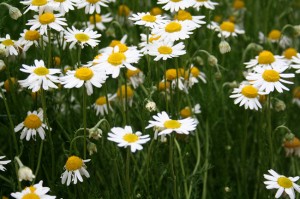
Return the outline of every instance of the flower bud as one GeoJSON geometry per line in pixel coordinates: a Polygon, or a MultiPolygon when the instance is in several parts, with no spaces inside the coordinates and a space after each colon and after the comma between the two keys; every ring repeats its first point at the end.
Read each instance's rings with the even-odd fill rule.
{"type": "Polygon", "coordinates": [[[221,72],[217,71],[219,72],[217,72],[214,74],[216,79],[217,80],[221,80],[222,76],[221,72]]]}
{"type": "Polygon", "coordinates": [[[93,139],[97,140],[102,137],[102,130],[98,128],[92,128],[90,129],[89,130],[89,138],[93,138],[93,139]]]}
{"type": "Polygon", "coordinates": [[[87,146],[87,150],[88,150],[90,156],[95,153],[97,153],[97,148],[96,144],[95,144],[91,142],[89,142],[87,146]]]}
{"type": "Polygon", "coordinates": [[[224,40],[222,40],[219,45],[219,49],[221,54],[223,54],[227,53],[231,51],[231,48],[228,42],[224,40]]]}
{"type": "Polygon", "coordinates": [[[28,181],[32,181],[35,176],[34,176],[32,171],[29,167],[25,166],[21,166],[18,171],[18,175],[19,181],[25,180],[28,181]]]}
{"type": "Polygon", "coordinates": [[[22,14],[18,8],[11,6],[9,8],[9,14],[12,19],[17,20],[20,16],[21,18],[22,14]]]}
{"type": "Polygon", "coordinates": [[[152,101],[148,101],[145,107],[146,107],[146,109],[150,112],[156,111],[156,103],[152,101]]]}
{"type": "Polygon", "coordinates": [[[203,60],[200,56],[196,56],[193,60],[194,61],[196,65],[203,66],[204,65],[204,61],[203,60]]]}
{"type": "Polygon", "coordinates": [[[280,112],[280,111],[284,111],[286,108],[286,107],[285,103],[281,100],[277,100],[275,104],[275,111],[280,112]]]}
{"type": "Polygon", "coordinates": [[[209,65],[214,66],[216,66],[218,63],[218,61],[216,57],[212,55],[209,55],[208,60],[209,65]]]}
{"type": "Polygon", "coordinates": [[[0,71],[4,70],[6,66],[3,60],[0,60],[0,71]]]}

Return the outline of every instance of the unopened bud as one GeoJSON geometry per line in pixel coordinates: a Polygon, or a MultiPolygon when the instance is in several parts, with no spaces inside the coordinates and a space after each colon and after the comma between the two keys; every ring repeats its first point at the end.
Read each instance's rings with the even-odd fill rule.
{"type": "Polygon", "coordinates": [[[203,60],[200,56],[196,56],[193,61],[194,61],[195,64],[201,66],[203,66],[204,65],[204,61],[203,60]]]}
{"type": "Polygon", "coordinates": [[[225,192],[230,192],[232,190],[228,187],[226,187],[224,188],[225,192]]]}
{"type": "Polygon", "coordinates": [[[7,56],[6,55],[6,53],[5,46],[1,44],[0,44],[0,58],[3,57],[7,56]]]}
{"type": "Polygon", "coordinates": [[[4,70],[6,66],[3,60],[0,60],[0,71],[4,70]]]}
{"type": "Polygon", "coordinates": [[[11,6],[9,9],[9,14],[12,19],[17,20],[20,16],[21,18],[22,14],[18,8],[11,6]]]}
{"type": "Polygon", "coordinates": [[[87,150],[88,150],[90,156],[95,153],[97,153],[97,148],[96,144],[95,144],[91,142],[89,142],[87,146],[87,150]]]}
{"type": "Polygon", "coordinates": [[[293,27],[295,31],[295,36],[300,36],[300,25],[295,25],[297,26],[293,26],[293,27]]]}
{"type": "Polygon", "coordinates": [[[146,107],[146,109],[150,112],[156,111],[156,103],[152,101],[148,101],[145,107],[146,107]]]}
{"type": "Polygon", "coordinates": [[[98,128],[92,128],[90,129],[89,130],[89,138],[93,138],[93,139],[97,140],[102,137],[102,130],[98,128]]]}
{"type": "Polygon", "coordinates": [[[221,71],[220,73],[219,71],[215,73],[215,76],[216,80],[221,80],[222,76],[221,71]]]}
{"type": "Polygon", "coordinates": [[[277,100],[275,104],[275,111],[280,112],[280,111],[284,111],[286,108],[286,107],[285,103],[281,100],[277,100]]]}
{"type": "Polygon", "coordinates": [[[35,176],[34,176],[32,171],[29,167],[25,166],[21,166],[18,171],[18,177],[19,181],[25,180],[28,181],[32,181],[35,176]]]}
{"type": "Polygon", "coordinates": [[[216,57],[212,55],[209,55],[208,60],[209,65],[214,66],[216,66],[218,63],[218,61],[216,57]]]}
{"type": "Polygon", "coordinates": [[[251,43],[250,45],[249,43],[249,48],[250,48],[258,52],[264,51],[263,50],[264,48],[260,45],[259,44],[251,43]]]}
{"type": "Polygon", "coordinates": [[[292,133],[287,133],[284,138],[286,141],[292,141],[294,139],[295,135],[292,133]]]}
{"type": "Polygon", "coordinates": [[[223,54],[227,53],[231,51],[231,48],[228,42],[224,40],[222,40],[219,45],[219,49],[221,54],[223,54]]]}

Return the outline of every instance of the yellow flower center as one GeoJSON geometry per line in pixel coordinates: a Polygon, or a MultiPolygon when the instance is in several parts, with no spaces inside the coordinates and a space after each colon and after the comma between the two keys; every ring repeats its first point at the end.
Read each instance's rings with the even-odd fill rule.
{"type": "Polygon", "coordinates": [[[94,4],[98,2],[99,1],[101,0],[87,0],[85,1],[91,4],[94,4]]]}
{"type": "Polygon", "coordinates": [[[250,98],[256,98],[258,95],[258,90],[254,87],[250,85],[245,85],[247,86],[244,86],[241,92],[245,97],[250,98]]]}
{"type": "Polygon", "coordinates": [[[289,178],[282,176],[284,177],[279,177],[277,180],[277,182],[279,185],[280,186],[287,189],[293,187],[293,183],[289,178]]]}
{"type": "Polygon", "coordinates": [[[149,38],[149,43],[153,43],[153,41],[155,41],[159,39],[161,37],[159,36],[152,36],[150,37],[149,38]]]}
{"type": "Polygon", "coordinates": [[[261,64],[270,64],[274,62],[275,61],[275,57],[274,57],[273,53],[272,53],[269,51],[265,51],[267,50],[263,51],[259,54],[258,59],[258,63],[261,64]]]}
{"type": "MultiPolygon", "coordinates": [[[[120,87],[117,91],[117,97],[120,98],[125,98],[126,91],[125,89],[125,85],[122,85],[121,88],[120,87]]],[[[130,86],[127,86],[127,97],[131,98],[133,95],[133,91],[130,86]]]]}
{"type": "Polygon", "coordinates": [[[31,3],[33,6],[42,6],[47,4],[47,0],[32,0],[31,3]]]}
{"type": "Polygon", "coordinates": [[[180,21],[188,20],[192,20],[192,15],[190,14],[191,13],[184,10],[179,10],[177,16],[176,14],[174,18],[180,21]]]}
{"type": "Polygon", "coordinates": [[[28,187],[32,193],[35,192],[36,188],[32,186],[28,187]]]}
{"type": "Polygon", "coordinates": [[[124,5],[120,5],[118,8],[118,15],[121,16],[129,16],[130,14],[130,10],[128,6],[124,5]]]}
{"type": "Polygon", "coordinates": [[[293,48],[289,48],[285,50],[283,54],[286,59],[292,59],[292,57],[297,55],[297,50],[293,48]]]}
{"type": "Polygon", "coordinates": [[[240,0],[236,0],[235,2],[234,0],[233,7],[233,8],[237,9],[241,9],[245,7],[245,3],[244,2],[240,0]]]}
{"type": "Polygon", "coordinates": [[[56,2],[60,2],[61,3],[67,1],[65,0],[53,0],[56,2]]]}
{"type": "Polygon", "coordinates": [[[72,156],[70,157],[69,157],[66,163],[65,168],[69,171],[74,171],[80,169],[82,167],[83,163],[82,159],[76,156],[72,156]]]}
{"type": "Polygon", "coordinates": [[[10,46],[14,45],[14,41],[10,39],[5,39],[7,40],[2,41],[2,44],[5,46],[10,46]]]}
{"type": "Polygon", "coordinates": [[[115,47],[117,45],[122,43],[118,40],[112,40],[109,46],[111,47],[115,47]]]}
{"type": "Polygon", "coordinates": [[[158,52],[161,54],[171,54],[172,52],[172,48],[167,46],[161,46],[158,48],[158,52]]]}
{"type": "Polygon", "coordinates": [[[91,24],[94,24],[95,22],[96,19],[96,23],[101,22],[102,22],[102,18],[101,15],[97,14],[95,14],[95,18],[93,15],[89,17],[89,20],[91,24]]]}
{"type": "Polygon", "coordinates": [[[98,98],[95,103],[98,105],[105,105],[107,101],[106,102],[106,97],[104,96],[102,96],[98,98]]]}
{"type": "Polygon", "coordinates": [[[200,70],[196,67],[192,67],[190,70],[190,72],[193,76],[194,77],[198,77],[200,74],[200,70]]]}
{"type": "Polygon", "coordinates": [[[231,32],[231,33],[234,32],[235,28],[235,24],[231,22],[227,21],[225,21],[220,25],[220,29],[224,31],[231,32]]]}
{"type": "Polygon", "coordinates": [[[179,2],[183,0],[181,0],[170,0],[173,2],[179,2]]]}
{"type": "Polygon", "coordinates": [[[127,141],[129,143],[133,143],[137,141],[138,139],[139,141],[139,137],[137,135],[130,133],[128,133],[123,136],[123,140],[127,141]]]}
{"type": "Polygon", "coordinates": [[[165,74],[166,75],[166,79],[170,81],[175,79],[177,77],[177,73],[176,69],[168,69],[165,74]]]}
{"type": "Polygon", "coordinates": [[[128,78],[129,78],[136,75],[141,72],[139,69],[133,70],[129,70],[129,68],[126,72],[127,79],[128,78]]]}
{"type": "Polygon", "coordinates": [[[55,21],[55,17],[53,13],[51,13],[47,12],[39,16],[39,22],[44,25],[47,24],[49,24],[55,21]]]}
{"type": "Polygon", "coordinates": [[[280,76],[278,72],[272,69],[268,69],[270,70],[265,70],[262,75],[263,79],[268,82],[277,82],[280,78],[280,76]]]}
{"type": "Polygon", "coordinates": [[[121,64],[122,64],[123,61],[126,60],[126,56],[122,53],[120,52],[118,53],[113,53],[109,56],[107,61],[111,64],[115,66],[117,66],[121,64]]]}
{"type": "Polygon", "coordinates": [[[191,112],[190,108],[187,107],[187,108],[182,109],[180,112],[180,114],[182,118],[186,118],[191,116],[191,112]]]}
{"type": "Polygon", "coordinates": [[[293,97],[299,99],[300,99],[300,86],[298,86],[294,88],[293,93],[293,97]]]}
{"type": "Polygon", "coordinates": [[[77,33],[76,35],[75,33],[75,38],[80,42],[87,42],[90,38],[87,34],[83,33],[77,33]]]}
{"type": "Polygon", "coordinates": [[[141,18],[143,21],[150,22],[155,22],[156,21],[156,17],[152,15],[146,15],[141,18]]]}
{"type": "Polygon", "coordinates": [[[163,13],[162,9],[158,7],[155,7],[151,9],[150,14],[156,16],[157,15],[161,15],[163,13]]]}
{"type": "Polygon", "coordinates": [[[161,91],[165,90],[165,86],[167,90],[170,86],[170,82],[160,82],[158,86],[158,89],[161,91]]]}
{"type": "Polygon", "coordinates": [[[93,76],[94,75],[92,70],[90,68],[82,67],[77,69],[76,68],[75,77],[81,80],[86,80],[84,81],[90,80],[93,76]]]}
{"type": "Polygon", "coordinates": [[[33,72],[37,75],[40,76],[44,76],[48,74],[49,74],[49,69],[46,69],[48,68],[41,66],[43,67],[37,67],[36,70],[35,68],[33,72]]]}
{"type": "Polygon", "coordinates": [[[197,2],[207,2],[207,0],[197,0],[197,2]]]}
{"type": "Polygon", "coordinates": [[[116,45],[119,47],[119,52],[122,53],[126,52],[128,49],[128,47],[124,44],[121,43],[116,45]]]}
{"type": "Polygon", "coordinates": [[[177,22],[170,22],[170,23],[166,25],[165,30],[165,31],[170,33],[179,32],[182,28],[181,24],[177,22]]]}
{"type": "Polygon", "coordinates": [[[25,194],[22,198],[23,199],[40,199],[40,198],[37,194],[33,193],[27,193],[29,194],[25,194]]]}
{"type": "Polygon", "coordinates": [[[181,127],[181,123],[176,120],[168,120],[164,122],[164,127],[168,129],[176,129],[181,127]]]}
{"type": "Polygon", "coordinates": [[[23,123],[25,127],[29,128],[30,129],[35,129],[39,128],[42,124],[42,122],[38,116],[34,114],[29,114],[31,115],[28,115],[25,119],[23,123]]]}
{"type": "Polygon", "coordinates": [[[281,36],[281,32],[278,30],[275,29],[273,30],[268,34],[268,38],[272,40],[279,40],[281,36]]]}
{"type": "Polygon", "coordinates": [[[300,140],[296,137],[295,136],[292,140],[288,140],[284,142],[284,147],[287,148],[296,148],[300,147],[300,140]]]}
{"type": "Polygon", "coordinates": [[[26,32],[24,37],[26,41],[27,40],[34,41],[39,39],[40,37],[40,35],[38,31],[34,30],[30,30],[26,31],[26,32]]]}
{"type": "Polygon", "coordinates": [[[5,80],[4,85],[4,87],[7,93],[8,92],[10,91],[10,86],[11,86],[16,83],[17,79],[16,81],[16,78],[11,77],[10,79],[5,80]]]}

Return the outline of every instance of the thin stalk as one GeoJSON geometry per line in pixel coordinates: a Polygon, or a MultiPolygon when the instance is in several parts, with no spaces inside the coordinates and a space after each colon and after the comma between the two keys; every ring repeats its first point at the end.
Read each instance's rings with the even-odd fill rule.
{"type": "Polygon", "coordinates": [[[84,84],[83,89],[83,120],[84,136],[84,159],[86,159],[86,151],[87,153],[86,145],[87,129],[87,104],[86,100],[87,102],[87,97],[86,88],[84,84]]]}
{"type": "Polygon", "coordinates": [[[167,97],[168,99],[167,92],[167,85],[166,70],[166,62],[164,59],[163,64],[163,69],[165,74],[164,75],[164,83],[165,97],[166,109],[167,113],[169,111],[168,108],[168,101],[167,97]]]}
{"type": "MultiPolygon", "coordinates": [[[[208,161],[209,145],[209,124],[208,120],[206,120],[206,124],[205,137],[205,160],[204,167],[208,168],[208,161]]],[[[203,177],[203,186],[202,199],[206,199],[207,187],[207,177],[208,175],[207,170],[206,170],[203,177]]]]}
{"type": "Polygon", "coordinates": [[[127,195],[128,197],[126,198],[130,199],[131,197],[131,189],[130,174],[130,156],[131,150],[130,152],[130,147],[127,148],[126,161],[126,181],[127,191],[127,195]]]}
{"type": "Polygon", "coordinates": [[[177,181],[175,173],[174,164],[174,151],[173,146],[175,141],[175,137],[172,133],[171,138],[169,142],[169,161],[171,172],[173,183],[173,198],[176,199],[178,198],[177,189],[177,181]]]}
{"type": "Polygon", "coordinates": [[[273,147],[272,132],[271,115],[271,97],[269,93],[268,97],[267,106],[267,130],[268,138],[270,153],[269,152],[270,160],[270,165],[271,167],[269,168],[273,168],[273,147]]]}
{"type": "Polygon", "coordinates": [[[125,70],[124,72],[125,86],[125,124],[127,124],[128,120],[128,102],[127,87],[127,78],[125,70]]]}
{"type": "MultiPolygon", "coordinates": [[[[39,151],[38,160],[36,170],[34,175],[37,176],[40,166],[42,154],[43,148],[43,143],[44,143],[42,139],[39,151]]],[[[31,184],[33,185],[35,183],[35,179],[37,178],[34,178],[31,184]]]]}

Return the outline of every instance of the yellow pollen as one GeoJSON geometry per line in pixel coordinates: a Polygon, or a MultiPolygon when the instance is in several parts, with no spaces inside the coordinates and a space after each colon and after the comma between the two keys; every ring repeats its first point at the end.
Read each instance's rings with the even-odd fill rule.
{"type": "Polygon", "coordinates": [[[29,194],[25,194],[22,198],[23,199],[40,199],[40,198],[37,194],[33,193],[27,193],[29,194]]]}
{"type": "Polygon", "coordinates": [[[42,6],[47,4],[47,0],[32,0],[31,3],[33,6],[42,6]]]}
{"type": "Polygon", "coordinates": [[[245,3],[243,1],[239,0],[235,0],[233,4],[233,8],[238,9],[236,10],[241,9],[245,7],[245,3]]]}
{"type": "Polygon", "coordinates": [[[94,4],[100,1],[101,0],[87,0],[85,1],[91,4],[94,4]]]}
{"type": "Polygon", "coordinates": [[[224,31],[231,32],[231,33],[234,32],[235,28],[235,24],[231,22],[227,21],[225,21],[220,25],[220,29],[224,31]]]}
{"type": "Polygon", "coordinates": [[[93,76],[94,75],[92,70],[90,68],[82,67],[77,69],[76,68],[75,77],[77,78],[81,80],[82,80],[86,81],[91,79],[93,76]]]}
{"type": "Polygon", "coordinates": [[[80,42],[87,42],[90,38],[87,34],[83,33],[77,33],[76,35],[75,33],[75,38],[80,42]]]}
{"type": "Polygon", "coordinates": [[[181,24],[177,22],[171,22],[165,26],[165,31],[170,33],[179,32],[182,28],[181,24]]]}
{"type": "Polygon", "coordinates": [[[172,48],[167,46],[161,46],[158,48],[158,52],[161,54],[171,54],[172,52],[172,48]]]}
{"type": "Polygon", "coordinates": [[[173,2],[179,2],[183,0],[181,0],[170,0],[173,2]]]}
{"type": "Polygon", "coordinates": [[[10,86],[12,86],[17,82],[16,78],[12,77],[11,78],[6,80],[4,83],[4,85],[3,85],[7,93],[8,92],[10,91],[10,86]]]}
{"type": "Polygon", "coordinates": [[[10,46],[14,45],[14,41],[10,39],[5,39],[7,40],[2,41],[2,44],[5,46],[10,46]]]}
{"type": "Polygon", "coordinates": [[[126,77],[129,78],[136,75],[141,72],[139,69],[133,70],[128,69],[126,72],[126,77]]]}
{"type": "Polygon", "coordinates": [[[122,43],[118,40],[112,40],[109,46],[111,47],[115,47],[117,45],[122,43]]]}
{"type": "Polygon", "coordinates": [[[150,22],[155,22],[156,21],[156,17],[152,15],[146,15],[141,18],[143,21],[150,22]]]}
{"type": "Polygon", "coordinates": [[[270,64],[274,62],[275,61],[275,57],[274,57],[273,53],[272,53],[269,51],[265,51],[267,50],[263,51],[259,54],[258,59],[258,63],[261,64],[270,64]]]}
{"type": "Polygon", "coordinates": [[[30,129],[35,129],[39,128],[42,124],[42,122],[38,116],[34,114],[29,114],[31,115],[28,115],[25,119],[23,123],[25,127],[29,128],[30,129]]]}
{"type": "Polygon", "coordinates": [[[263,79],[268,82],[277,82],[280,78],[280,76],[278,72],[272,69],[268,69],[270,70],[265,70],[262,75],[263,79]]]}
{"type": "Polygon", "coordinates": [[[95,23],[95,19],[96,19],[96,23],[101,22],[102,22],[102,18],[101,15],[97,14],[95,14],[95,18],[93,15],[89,17],[89,20],[91,24],[94,24],[95,23]]]}
{"type": "Polygon", "coordinates": [[[55,65],[55,66],[59,66],[61,64],[61,60],[60,57],[56,56],[53,58],[53,61],[55,65]]]}
{"type": "Polygon", "coordinates": [[[180,21],[188,20],[192,20],[192,15],[188,12],[184,10],[179,10],[177,16],[176,14],[174,18],[180,21]]]}
{"type": "Polygon", "coordinates": [[[163,12],[161,8],[157,7],[153,7],[150,12],[150,14],[156,16],[157,15],[161,15],[163,12]]]}
{"type": "Polygon", "coordinates": [[[177,72],[176,69],[168,69],[165,74],[166,75],[166,79],[170,81],[174,80],[177,76],[177,72]]]}
{"type": "Polygon", "coordinates": [[[197,0],[197,2],[207,2],[207,0],[197,0]]]}
{"type": "Polygon", "coordinates": [[[48,68],[41,66],[43,67],[37,67],[36,70],[35,68],[33,72],[37,75],[40,76],[44,76],[48,74],[49,74],[49,69],[46,69],[48,68]]]}
{"type": "Polygon", "coordinates": [[[180,111],[180,114],[182,118],[186,118],[191,116],[191,112],[190,108],[187,107],[183,109],[180,111]]]}
{"type": "Polygon", "coordinates": [[[272,40],[279,40],[281,36],[281,32],[278,30],[275,29],[273,30],[268,34],[268,38],[272,40]]]}
{"type": "Polygon", "coordinates": [[[258,95],[258,90],[254,87],[251,85],[248,85],[244,86],[241,92],[245,97],[250,98],[256,98],[258,95]]]}
{"type": "Polygon", "coordinates": [[[164,127],[168,129],[177,129],[181,127],[181,123],[176,120],[168,120],[164,122],[164,127]]]}
{"type": "Polygon", "coordinates": [[[126,5],[120,5],[118,8],[118,15],[121,16],[125,16],[125,17],[130,15],[130,10],[128,6],[126,5]]]}
{"type": "Polygon", "coordinates": [[[27,40],[34,41],[39,39],[40,37],[40,35],[38,31],[34,30],[30,30],[26,31],[24,38],[27,40]]]}
{"type": "Polygon", "coordinates": [[[192,67],[190,70],[190,72],[193,76],[194,77],[198,77],[200,74],[200,70],[196,67],[192,67]]]}
{"type": "Polygon", "coordinates": [[[283,54],[286,59],[292,59],[292,57],[297,55],[297,50],[293,48],[289,48],[285,50],[283,54]]]}
{"type": "Polygon", "coordinates": [[[47,24],[49,24],[55,21],[55,17],[53,13],[51,13],[47,12],[39,16],[39,22],[44,25],[47,24]]]}
{"type": "Polygon", "coordinates": [[[149,37],[149,43],[153,43],[152,42],[157,40],[161,37],[159,36],[153,36],[149,37]]]}
{"type": "Polygon", "coordinates": [[[266,95],[259,95],[259,102],[264,103],[265,103],[267,98],[266,99],[266,95]]]}
{"type": "Polygon", "coordinates": [[[123,61],[126,60],[126,56],[122,53],[112,53],[108,58],[108,60],[107,61],[111,64],[115,66],[117,66],[121,64],[122,64],[123,61]]]}
{"type": "Polygon", "coordinates": [[[107,103],[106,98],[105,96],[102,96],[98,98],[95,103],[98,105],[105,105],[107,103]]]}
{"type": "Polygon", "coordinates": [[[299,99],[300,99],[300,86],[298,86],[294,88],[293,91],[293,97],[299,99]]]}
{"type": "MultiPolygon", "coordinates": [[[[122,85],[121,88],[120,87],[117,91],[117,97],[120,98],[125,98],[126,89],[125,91],[125,85],[122,85]]],[[[127,86],[127,97],[131,98],[133,95],[133,91],[130,86],[127,86]]]]}
{"type": "Polygon", "coordinates": [[[76,156],[72,156],[70,157],[69,157],[66,163],[65,168],[69,171],[74,171],[80,169],[82,167],[83,163],[82,159],[76,156]]]}
{"type": "Polygon", "coordinates": [[[53,0],[56,2],[60,2],[61,3],[67,1],[65,0],[53,0]]]}
{"type": "Polygon", "coordinates": [[[160,82],[158,86],[159,91],[161,91],[165,90],[165,86],[167,90],[170,86],[170,82],[160,82]]]}
{"type": "Polygon", "coordinates": [[[279,177],[277,180],[277,182],[279,185],[280,186],[287,189],[293,187],[293,182],[288,178],[284,176],[283,177],[279,177]]]}
{"type": "Polygon", "coordinates": [[[119,47],[119,52],[122,53],[126,52],[128,49],[128,47],[124,44],[121,43],[116,45],[119,47]]]}
{"type": "Polygon", "coordinates": [[[123,136],[123,140],[127,141],[129,143],[133,143],[139,140],[139,137],[137,135],[129,133],[128,133],[123,136]]]}
{"type": "Polygon", "coordinates": [[[295,136],[292,140],[288,140],[284,142],[284,147],[289,148],[296,148],[300,147],[300,140],[296,137],[295,136]]]}

